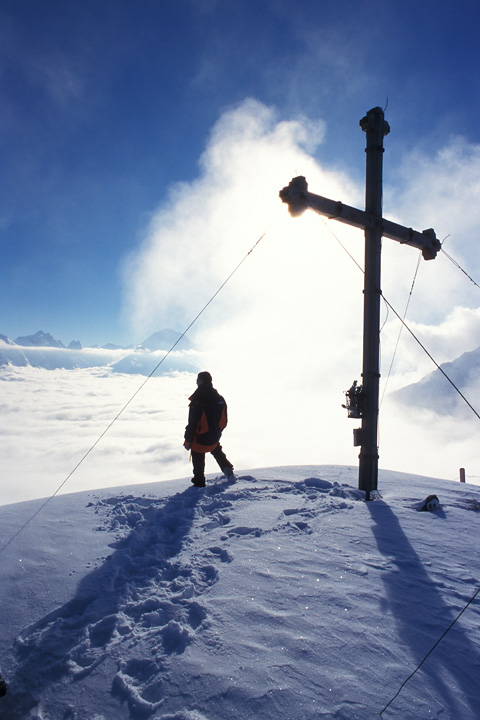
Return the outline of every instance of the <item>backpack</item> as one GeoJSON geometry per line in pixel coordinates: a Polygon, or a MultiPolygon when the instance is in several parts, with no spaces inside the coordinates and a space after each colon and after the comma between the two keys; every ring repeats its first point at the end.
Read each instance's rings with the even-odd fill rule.
{"type": "Polygon", "coordinates": [[[212,398],[213,402],[203,402],[201,416],[196,428],[194,440],[192,444],[192,449],[201,452],[209,452],[215,448],[219,441],[223,430],[227,425],[228,419],[226,402],[223,397],[216,393],[216,396],[212,398]]]}

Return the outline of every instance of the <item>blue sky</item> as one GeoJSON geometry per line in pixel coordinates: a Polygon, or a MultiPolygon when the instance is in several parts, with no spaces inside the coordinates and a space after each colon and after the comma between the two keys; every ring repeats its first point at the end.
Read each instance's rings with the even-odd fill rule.
{"type": "MultiPolygon", "coordinates": [[[[183,313],[173,308],[164,314],[165,296],[146,323],[139,320],[142,260],[152,236],[152,222],[180,212],[179,193],[186,204],[213,156],[215,145],[233,109],[243,107],[249,97],[259,104],[249,106],[249,118],[268,107],[271,127],[300,118],[322,125],[322,139],[308,144],[308,157],[361,189],[364,179],[364,137],[357,123],[370,107],[383,106],[392,130],[385,143],[385,200],[400,196],[396,209],[412,209],[417,191],[412,174],[441,158],[456,139],[458,153],[446,168],[478,166],[480,91],[480,52],[478,48],[479,6],[472,0],[377,1],[203,0],[152,1],[114,0],[3,0],[1,11],[1,134],[2,180],[1,195],[0,332],[12,338],[42,329],[67,343],[74,338],[86,344],[139,341],[151,331],[174,325],[179,331],[219,283],[254,242],[256,226],[247,226],[244,245],[229,246],[229,256],[205,286],[204,298],[191,292],[197,276],[209,275],[211,255],[198,253],[202,237],[191,224],[182,245],[183,261],[191,266],[172,291],[183,296],[183,313]]],[[[452,247],[473,273],[480,268],[478,248],[473,256],[459,242],[452,247]]],[[[158,281],[162,282],[162,253],[157,253],[158,281]]],[[[292,178],[278,173],[278,191],[292,178]]],[[[459,303],[475,309],[475,299],[461,297],[459,303]]],[[[209,224],[211,216],[198,214],[197,224],[209,224]]],[[[147,306],[154,296],[146,294],[140,301],[147,306]]],[[[468,202],[479,195],[473,186],[468,202]]],[[[416,219],[404,218],[405,225],[413,225],[416,219]]],[[[305,175],[303,165],[292,169],[305,175]]],[[[424,226],[436,225],[436,216],[424,226]]]]}

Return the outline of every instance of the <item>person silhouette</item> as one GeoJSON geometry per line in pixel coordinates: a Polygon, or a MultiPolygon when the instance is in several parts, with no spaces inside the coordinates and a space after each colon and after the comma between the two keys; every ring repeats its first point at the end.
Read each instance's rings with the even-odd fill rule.
{"type": "Polygon", "coordinates": [[[226,401],[213,386],[212,375],[204,370],[197,375],[197,388],[189,399],[188,423],[185,429],[184,442],[185,449],[190,450],[193,467],[193,474],[192,483],[198,487],[205,487],[205,457],[207,453],[211,453],[225,476],[231,480],[234,476],[233,466],[226,456],[219,442],[223,431],[228,422],[226,401]]]}

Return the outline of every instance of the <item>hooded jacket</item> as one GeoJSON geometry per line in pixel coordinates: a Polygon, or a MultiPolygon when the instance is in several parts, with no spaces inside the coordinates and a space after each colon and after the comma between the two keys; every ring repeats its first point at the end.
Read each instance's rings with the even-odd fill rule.
{"type": "Polygon", "coordinates": [[[188,423],[185,429],[185,441],[189,442],[193,451],[205,453],[214,450],[218,444],[223,430],[227,424],[227,406],[224,398],[210,384],[202,383],[189,399],[190,401],[188,423]]]}

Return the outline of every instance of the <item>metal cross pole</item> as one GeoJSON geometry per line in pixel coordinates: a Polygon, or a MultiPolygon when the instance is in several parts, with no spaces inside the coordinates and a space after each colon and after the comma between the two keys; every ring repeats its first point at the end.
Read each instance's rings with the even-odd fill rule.
{"type": "Polygon", "coordinates": [[[360,122],[361,129],[366,132],[366,172],[365,211],[373,217],[373,226],[365,229],[364,294],[364,327],[362,383],[363,389],[361,441],[361,448],[359,458],[359,489],[364,490],[368,500],[371,491],[376,490],[378,485],[378,428],[380,361],[379,353],[380,341],[381,252],[382,232],[381,226],[382,212],[383,154],[383,139],[391,130],[384,118],[384,112],[379,108],[374,108],[360,122]]]}
{"type": "Polygon", "coordinates": [[[434,259],[441,246],[432,228],[421,233],[384,219],[382,215],[382,188],[383,138],[390,130],[382,109],[376,106],[360,122],[360,126],[366,133],[366,178],[365,211],[360,210],[308,192],[308,186],[304,176],[296,177],[279,193],[282,201],[288,204],[290,214],[294,217],[299,216],[308,208],[328,217],[364,229],[365,235],[363,368],[361,389],[354,383],[351,390],[356,412],[349,413],[351,417],[362,418],[362,428],[354,432],[355,444],[361,446],[359,457],[359,489],[366,491],[366,499],[370,500],[370,493],[378,488],[378,439],[380,340],[381,256],[381,238],[385,236],[420,249],[425,260],[434,259]]]}

